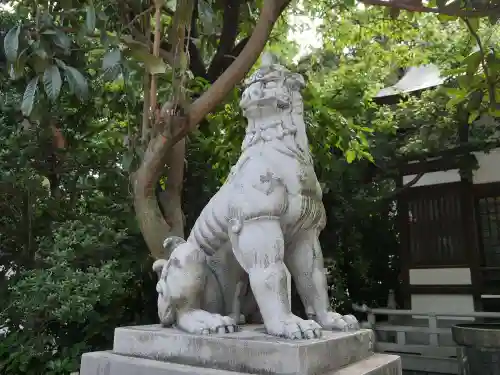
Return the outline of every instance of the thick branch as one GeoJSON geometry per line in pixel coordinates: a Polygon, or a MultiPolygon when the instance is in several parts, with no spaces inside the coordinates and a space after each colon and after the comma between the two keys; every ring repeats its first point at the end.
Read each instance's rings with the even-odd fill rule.
{"type": "Polygon", "coordinates": [[[131,175],[131,180],[134,198],[134,206],[140,229],[151,253],[156,258],[160,258],[164,257],[163,242],[166,236],[170,233],[171,227],[166,221],[159,207],[155,192],[155,186],[165,168],[165,159],[172,145],[170,141],[161,134],[156,134],[150,141],[139,169],[131,175]]]}
{"type": "Polygon", "coordinates": [[[200,121],[219,103],[220,103],[236,84],[243,79],[246,74],[257,60],[265,46],[275,23],[290,0],[269,0],[264,2],[260,17],[252,35],[240,54],[229,67],[202,96],[195,101],[188,109],[188,122],[187,126],[176,134],[173,140],[174,143],[181,139],[190,131],[195,129],[200,121]]]}
{"type": "Polygon", "coordinates": [[[454,17],[485,17],[495,13],[500,13],[500,6],[492,7],[481,10],[455,10],[444,7],[445,8],[436,8],[426,7],[417,1],[416,2],[404,1],[370,0],[360,0],[360,2],[366,5],[371,5],[388,7],[396,9],[405,10],[412,12],[431,13],[451,16],[454,17]]]}
{"type": "Polygon", "coordinates": [[[191,71],[195,77],[200,77],[205,79],[209,79],[208,78],[204,63],[200,53],[198,49],[191,40],[188,45],[188,49],[190,58],[190,62],[189,67],[191,71]]]}
{"type": "Polygon", "coordinates": [[[208,79],[212,82],[216,80],[216,79],[224,69],[221,65],[224,58],[233,49],[238,33],[239,17],[241,0],[225,0],[222,31],[217,50],[208,70],[208,79]]]}
{"type": "Polygon", "coordinates": [[[221,61],[220,65],[221,67],[219,74],[227,69],[232,63],[239,55],[245,46],[249,39],[249,37],[246,37],[238,43],[230,53],[225,55],[221,61]]]}
{"type": "Polygon", "coordinates": [[[238,42],[232,51],[231,50],[230,56],[232,56],[237,57],[241,52],[244,48],[248,42],[250,38],[248,37],[246,37],[239,42],[238,42]]]}

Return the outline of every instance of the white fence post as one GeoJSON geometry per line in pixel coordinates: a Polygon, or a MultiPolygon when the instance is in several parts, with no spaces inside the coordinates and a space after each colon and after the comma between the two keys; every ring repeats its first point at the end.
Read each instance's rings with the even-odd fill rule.
{"type": "Polygon", "coordinates": [[[437,318],[435,314],[431,314],[433,315],[429,315],[429,344],[432,346],[439,346],[439,343],[437,329],[437,318]]]}

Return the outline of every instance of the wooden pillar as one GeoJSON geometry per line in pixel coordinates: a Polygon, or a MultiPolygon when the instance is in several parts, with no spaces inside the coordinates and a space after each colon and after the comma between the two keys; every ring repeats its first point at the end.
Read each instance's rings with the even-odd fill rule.
{"type": "MultiPolygon", "coordinates": [[[[483,310],[481,297],[483,286],[481,271],[481,257],[478,243],[476,215],[476,201],[475,203],[473,180],[470,160],[475,157],[471,154],[466,154],[463,161],[464,165],[460,166],[461,188],[462,227],[464,235],[464,244],[466,251],[467,262],[470,268],[474,304],[474,308],[477,312],[483,310]]],[[[462,124],[459,128],[459,138],[461,144],[467,144],[469,137],[469,126],[467,122],[466,112],[462,113],[462,124]]]]}
{"type": "MultiPolygon", "coordinates": [[[[400,256],[400,272],[401,290],[403,306],[403,309],[411,309],[411,299],[409,279],[409,269],[411,261],[409,234],[409,221],[408,202],[405,193],[399,196],[397,203],[397,223],[400,235],[400,242],[399,246],[400,256]]],[[[396,181],[397,190],[403,186],[403,174],[402,172],[396,181]]]]}

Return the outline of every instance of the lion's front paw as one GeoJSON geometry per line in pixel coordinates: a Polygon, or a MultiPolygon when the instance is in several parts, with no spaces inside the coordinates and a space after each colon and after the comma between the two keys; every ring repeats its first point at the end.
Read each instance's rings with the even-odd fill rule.
{"type": "Polygon", "coordinates": [[[272,335],[290,339],[306,339],[319,338],[321,335],[321,328],[319,324],[312,320],[304,320],[292,314],[291,316],[281,320],[274,321],[268,326],[266,325],[267,332],[272,335]]]}
{"type": "Polygon", "coordinates": [[[177,324],[178,328],[190,333],[204,335],[230,333],[235,332],[237,328],[235,321],[230,317],[217,314],[212,314],[202,310],[191,310],[193,311],[184,312],[179,314],[177,324]]]}
{"type": "Polygon", "coordinates": [[[319,318],[318,321],[322,328],[329,330],[336,330],[345,331],[356,330],[360,329],[358,320],[352,315],[345,315],[343,316],[337,313],[333,312],[328,312],[319,318]]]}

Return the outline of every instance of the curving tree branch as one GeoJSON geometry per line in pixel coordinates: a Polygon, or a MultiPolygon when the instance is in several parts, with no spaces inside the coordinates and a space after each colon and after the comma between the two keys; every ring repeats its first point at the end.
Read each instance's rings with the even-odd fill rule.
{"type": "Polygon", "coordinates": [[[370,5],[388,7],[395,9],[404,10],[412,12],[431,13],[451,16],[454,17],[487,17],[496,14],[500,15],[500,6],[497,5],[493,6],[486,6],[481,9],[470,10],[462,9],[455,9],[448,6],[436,8],[423,6],[422,1],[420,0],[358,0],[365,5],[370,5]]]}
{"type": "Polygon", "coordinates": [[[238,33],[240,9],[241,0],[225,0],[223,18],[223,23],[221,35],[218,47],[215,55],[213,58],[208,71],[208,80],[213,83],[224,69],[222,64],[225,57],[228,54],[233,50],[238,33]]]}
{"type": "Polygon", "coordinates": [[[224,98],[238,82],[242,80],[247,73],[258,59],[266,44],[274,26],[279,17],[291,0],[266,0],[262,8],[260,17],[252,35],[239,55],[233,62],[205,93],[194,102],[188,109],[188,119],[187,126],[180,130],[173,138],[174,143],[185,136],[189,132],[195,129],[200,121],[224,99],[224,98]]]}

